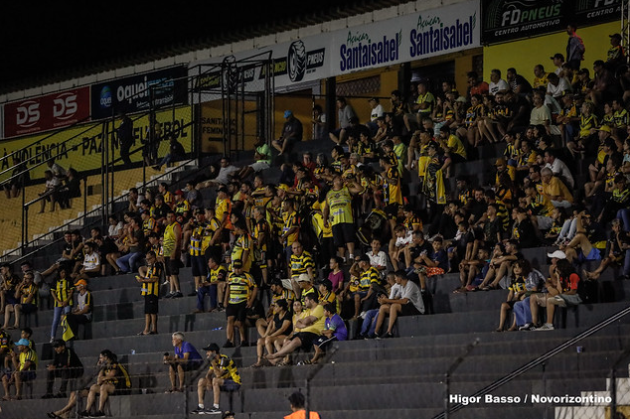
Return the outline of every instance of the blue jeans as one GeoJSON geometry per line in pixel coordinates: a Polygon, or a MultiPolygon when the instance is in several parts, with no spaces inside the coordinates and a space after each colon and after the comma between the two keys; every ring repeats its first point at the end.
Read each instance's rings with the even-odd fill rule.
{"type": "Polygon", "coordinates": [[[375,329],[379,312],[379,309],[373,309],[367,311],[363,323],[362,322],[361,334],[365,336],[365,335],[370,336],[374,336],[375,332],[375,329]]]}
{"type": "Polygon", "coordinates": [[[56,331],[61,321],[61,319],[62,315],[66,315],[71,312],[71,307],[69,306],[65,306],[67,307],[55,307],[53,313],[53,319],[51,327],[51,332],[50,334],[52,339],[54,339],[56,334],[56,331]]]}
{"type": "Polygon", "coordinates": [[[133,253],[129,253],[117,259],[116,262],[117,266],[124,272],[134,272],[136,263],[142,256],[142,252],[137,252],[133,253]]]}
{"type": "Polygon", "coordinates": [[[623,227],[622,225],[623,230],[627,232],[630,231],[630,209],[621,209],[617,212],[616,217],[622,219],[623,223],[623,227]]]}
{"type": "Polygon", "coordinates": [[[213,285],[200,287],[197,292],[197,310],[204,310],[204,301],[205,295],[210,295],[210,309],[213,309],[217,307],[217,285],[215,284],[213,285]]]}
{"type": "Polygon", "coordinates": [[[530,305],[530,297],[528,297],[523,300],[516,302],[513,307],[513,311],[516,319],[516,326],[522,326],[527,323],[531,323],[532,321],[530,305]]]}

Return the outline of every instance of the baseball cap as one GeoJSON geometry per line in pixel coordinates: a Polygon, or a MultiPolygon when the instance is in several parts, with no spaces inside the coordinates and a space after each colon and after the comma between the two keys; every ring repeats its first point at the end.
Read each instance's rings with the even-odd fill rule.
{"type": "Polygon", "coordinates": [[[215,343],[211,343],[205,347],[201,348],[204,350],[208,351],[217,352],[217,354],[220,350],[219,346],[215,343]]]}
{"type": "Polygon", "coordinates": [[[241,259],[237,259],[232,261],[232,266],[233,268],[237,268],[239,269],[243,267],[243,264],[241,259]]]}
{"type": "Polygon", "coordinates": [[[506,164],[506,160],[503,158],[498,158],[495,163],[494,165],[497,166],[501,165],[505,166],[506,164]]]}
{"type": "Polygon", "coordinates": [[[30,341],[24,338],[23,338],[16,342],[16,346],[30,346],[30,341]]]}
{"type": "Polygon", "coordinates": [[[289,110],[285,110],[284,114],[284,118],[288,118],[292,115],[292,111],[289,110]]]}
{"type": "Polygon", "coordinates": [[[74,282],[74,286],[78,286],[83,285],[81,286],[86,286],[88,285],[86,280],[80,279],[82,280],[80,280],[75,283],[74,282]]]}
{"type": "Polygon", "coordinates": [[[223,414],[222,419],[226,419],[232,417],[232,418],[235,417],[235,413],[230,411],[225,411],[223,414]]]}
{"type": "Polygon", "coordinates": [[[554,59],[559,59],[563,61],[564,61],[564,57],[563,54],[559,53],[554,54],[552,57],[549,58],[553,60],[554,59]]]}
{"type": "Polygon", "coordinates": [[[621,35],[618,33],[613,34],[609,35],[610,38],[616,38],[620,40],[622,39],[621,35]]]}
{"type": "Polygon", "coordinates": [[[304,273],[298,276],[297,282],[312,282],[310,277],[308,274],[304,273]]]}
{"type": "Polygon", "coordinates": [[[562,259],[566,259],[566,253],[560,250],[556,250],[556,251],[547,254],[547,257],[552,258],[562,259]]]}
{"type": "Polygon", "coordinates": [[[184,193],[181,189],[178,189],[175,193],[175,195],[182,195],[183,197],[184,193]]]}
{"type": "Polygon", "coordinates": [[[217,190],[217,192],[222,192],[227,193],[228,191],[226,187],[224,186],[220,186],[217,190]]]}

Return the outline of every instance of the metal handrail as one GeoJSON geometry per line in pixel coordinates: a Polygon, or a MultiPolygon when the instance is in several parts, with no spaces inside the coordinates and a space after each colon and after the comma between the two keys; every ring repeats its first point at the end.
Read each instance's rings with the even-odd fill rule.
{"type": "MultiPolygon", "coordinates": [[[[469,397],[481,397],[492,392],[494,390],[511,381],[534,368],[545,363],[549,359],[584,339],[589,337],[613,323],[630,314],[630,306],[629,306],[586,330],[576,336],[553,348],[542,355],[518,368],[500,379],[492,383],[473,394],[469,397]]],[[[432,419],[445,419],[449,413],[456,412],[467,406],[462,403],[457,403],[448,410],[441,413],[432,419]]]]}

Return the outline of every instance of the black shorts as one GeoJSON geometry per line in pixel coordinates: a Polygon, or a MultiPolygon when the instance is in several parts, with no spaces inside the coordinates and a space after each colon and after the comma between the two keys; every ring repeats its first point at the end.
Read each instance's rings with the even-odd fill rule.
{"type": "Polygon", "coordinates": [[[401,305],[401,316],[421,315],[419,314],[421,314],[418,310],[413,304],[409,302],[409,303],[401,305]]]}
{"type": "Polygon", "coordinates": [[[207,273],[207,263],[205,258],[202,254],[202,256],[191,256],[190,258],[192,270],[192,277],[202,276],[206,277],[207,273]]]}
{"type": "Polygon", "coordinates": [[[340,223],[332,226],[332,231],[333,235],[334,243],[336,247],[344,247],[348,243],[353,243],[356,235],[356,231],[353,223],[340,223]]]}
{"type": "Polygon", "coordinates": [[[232,380],[233,379],[227,378],[229,379],[224,379],[224,381],[219,390],[228,392],[237,391],[240,389],[241,385],[232,380]]]}
{"type": "Polygon", "coordinates": [[[337,340],[337,339],[334,335],[330,338],[327,337],[323,335],[321,336],[315,340],[314,344],[324,351],[325,351],[327,347],[329,347],[332,342],[337,340]]]}
{"type": "Polygon", "coordinates": [[[182,260],[178,259],[173,260],[169,258],[168,257],[165,261],[165,271],[167,276],[175,275],[179,275],[179,270],[181,266],[181,261],[182,260]]]}
{"type": "Polygon", "coordinates": [[[319,336],[313,333],[307,332],[299,332],[294,335],[292,339],[300,338],[301,344],[301,349],[307,352],[312,351],[313,345],[317,340],[319,336]]]}
{"type": "Polygon", "coordinates": [[[23,304],[21,304],[21,310],[23,314],[28,314],[36,312],[38,310],[38,306],[33,304],[27,303],[23,304]]]}
{"type": "Polygon", "coordinates": [[[247,315],[247,307],[246,309],[247,302],[236,304],[228,304],[226,308],[226,318],[233,317],[238,321],[245,322],[247,315]]]}
{"type": "Polygon", "coordinates": [[[89,278],[93,278],[100,277],[100,272],[94,271],[90,271],[92,272],[85,272],[84,274],[89,278]]]}
{"type": "Polygon", "coordinates": [[[145,299],[144,312],[146,314],[158,314],[158,303],[159,299],[158,296],[152,294],[150,295],[144,295],[145,299]]]}
{"type": "Polygon", "coordinates": [[[177,366],[181,366],[184,371],[190,371],[197,370],[202,364],[202,360],[197,360],[199,361],[190,361],[185,363],[177,364],[172,364],[170,365],[176,369],[177,369],[177,366]]]}

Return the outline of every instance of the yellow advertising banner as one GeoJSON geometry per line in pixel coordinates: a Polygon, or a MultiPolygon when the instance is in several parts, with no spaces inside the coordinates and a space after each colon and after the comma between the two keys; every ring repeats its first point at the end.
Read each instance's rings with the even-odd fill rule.
{"type": "MultiPolygon", "coordinates": [[[[73,168],[80,173],[85,171],[101,169],[102,163],[103,138],[109,131],[110,161],[112,146],[114,150],[114,158],[118,159],[120,155],[115,133],[110,132],[120,125],[120,120],[116,120],[112,128],[112,121],[86,124],[56,132],[26,137],[0,142],[0,183],[12,176],[13,166],[19,161],[28,161],[28,167],[32,169],[30,176],[31,180],[43,179],[44,173],[48,168],[46,162],[52,158],[60,165],[66,169],[73,168]]],[[[187,106],[156,113],[156,122],[161,126],[161,141],[157,157],[163,157],[168,150],[167,136],[172,134],[184,147],[187,152],[191,151],[193,138],[192,115],[191,107],[187,106]]],[[[135,144],[130,150],[137,150],[149,136],[150,128],[149,114],[137,117],[131,114],[135,144]]],[[[132,162],[140,162],[142,158],[141,151],[131,155],[132,162]]]]}

